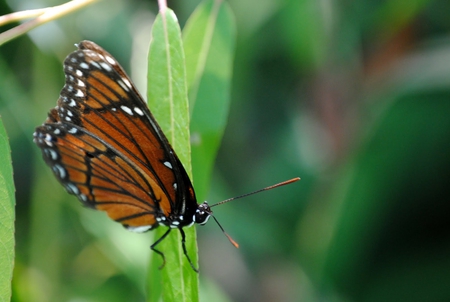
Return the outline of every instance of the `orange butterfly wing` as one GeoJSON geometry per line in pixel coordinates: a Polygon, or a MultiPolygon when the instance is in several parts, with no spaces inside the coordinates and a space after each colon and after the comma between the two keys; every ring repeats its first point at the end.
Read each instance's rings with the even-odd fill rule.
{"type": "Polygon", "coordinates": [[[192,185],[181,163],[141,97],[122,68],[112,56],[94,43],[84,40],[78,46],[78,50],[70,54],[64,62],[66,81],[56,107],[50,111],[49,116],[42,126],[36,128],[35,141],[41,149],[46,162],[69,193],[76,195],[85,205],[107,212],[108,216],[134,231],[145,231],[161,225],[180,227],[193,223],[195,211],[198,207],[192,185]]]}

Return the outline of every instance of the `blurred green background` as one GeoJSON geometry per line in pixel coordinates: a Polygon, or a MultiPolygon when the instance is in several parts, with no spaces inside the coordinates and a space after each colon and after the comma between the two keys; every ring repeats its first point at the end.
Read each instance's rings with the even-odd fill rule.
{"type": "MultiPolygon", "coordinates": [[[[236,16],[238,34],[228,127],[218,156],[208,200],[213,202],[241,194],[296,176],[302,177],[301,182],[215,208],[216,217],[242,248],[235,250],[213,223],[198,228],[201,294],[203,301],[333,301],[450,301],[450,17],[450,2],[420,0],[402,1],[228,0],[236,16]]],[[[43,122],[49,109],[54,107],[64,80],[61,62],[79,40],[88,39],[100,44],[118,59],[145,96],[146,60],[151,24],[157,10],[156,1],[129,1],[109,0],[98,3],[35,30],[0,47],[0,111],[10,138],[16,186],[16,259],[13,283],[13,301],[145,301],[144,282],[152,234],[132,234],[100,213],[82,208],[76,198],[67,194],[44,164],[39,151],[32,143],[33,128],[43,122]]],[[[0,13],[57,5],[63,1],[0,0],[0,13]]],[[[168,4],[176,13],[182,27],[200,1],[174,0],[168,4]]]]}

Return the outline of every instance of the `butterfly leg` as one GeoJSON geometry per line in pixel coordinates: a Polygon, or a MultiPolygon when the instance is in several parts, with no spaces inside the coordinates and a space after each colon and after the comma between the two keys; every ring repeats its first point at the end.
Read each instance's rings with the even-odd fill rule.
{"type": "Polygon", "coordinates": [[[161,256],[163,260],[163,264],[158,268],[161,269],[165,266],[165,257],[163,253],[155,248],[160,242],[166,238],[169,233],[170,233],[171,229],[169,228],[159,239],[150,246],[151,250],[155,252],[161,256]]]}
{"type": "Polygon", "coordinates": [[[179,228],[182,238],[182,246],[184,254],[188,260],[193,270],[198,273],[200,271],[197,268],[196,269],[187,252],[187,251],[185,243],[185,234],[182,228],[179,228]]]}

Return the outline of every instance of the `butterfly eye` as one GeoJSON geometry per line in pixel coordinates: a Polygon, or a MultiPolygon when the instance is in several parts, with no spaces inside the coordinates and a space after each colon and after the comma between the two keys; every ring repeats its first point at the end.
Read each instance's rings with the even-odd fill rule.
{"type": "Polygon", "coordinates": [[[201,225],[205,225],[213,213],[212,212],[207,202],[204,202],[198,206],[198,208],[196,211],[194,221],[195,219],[195,222],[201,225]]]}

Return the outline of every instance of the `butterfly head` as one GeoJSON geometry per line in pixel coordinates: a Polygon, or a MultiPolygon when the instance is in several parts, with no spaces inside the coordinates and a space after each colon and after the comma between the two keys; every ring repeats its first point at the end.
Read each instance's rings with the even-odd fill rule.
{"type": "Polygon", "coordinates": [[[209,219],[213,213],[210,207],[206,201],[199,205],[198,206],[198,207],[195,214],[194,219],[196,223],[202,225],[206,224],[209,219]]]}

